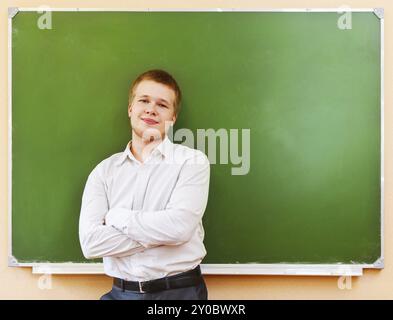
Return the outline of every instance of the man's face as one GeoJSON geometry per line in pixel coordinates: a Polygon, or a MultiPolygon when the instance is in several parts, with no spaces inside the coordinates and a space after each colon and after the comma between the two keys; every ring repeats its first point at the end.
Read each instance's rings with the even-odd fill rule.
{"type": "Polygon", "coordinates": [[[175,101],[175,92],[169,87],[160,83],[150,80],[142,80],[137,86],[134,91],[134,97],[128,109],[128,114],[131,120],[132,129],[137,135],[145,140],[153,136],[157,138],[158,133],[163,140],[166,128],[165,124],[170,122],[174,123],[176,119],[174,103],[175,101]]]}

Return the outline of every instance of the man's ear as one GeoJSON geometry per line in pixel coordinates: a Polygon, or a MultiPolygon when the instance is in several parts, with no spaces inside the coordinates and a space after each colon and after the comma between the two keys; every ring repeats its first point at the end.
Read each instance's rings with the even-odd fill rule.
{"type": "Polygon", "coordinates": [[[129,103],[128,108],[128,116],[130,119],[131,115],[132,105],[133,104],[129,103]]]}
{"type": "Polygon", "coordinates": [[[173,124],[174,125],[176,121],[177,117],[177,116],[175,113],[172,118],[173,124]]]}

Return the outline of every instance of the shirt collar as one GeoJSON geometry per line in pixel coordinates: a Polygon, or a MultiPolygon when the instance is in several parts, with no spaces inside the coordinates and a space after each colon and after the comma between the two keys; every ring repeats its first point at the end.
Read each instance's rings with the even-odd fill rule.
{"type": "MultiPolygon", "coordinates": [[[[170,157],[173,151],[173,144],[167,136],[165,136],[164,140],[156,147],[154,149],[151,154],[154,156],[154,155],[159,154],[163,155],[165,157],[170,157]]],[[[117,165],[121,165],[127,157],[131,160],[133,161],[137,161],[130,149],[130,147],[131,141],[129,141],[126,146],[124,150],[121,154],[120,157],[116,163],[117,165]]]]}
{"type": "Polygon", "coordinates": [[[152,151],[152,153],[157,152],[161,153],[164,157],[168,157],[168,158],[172,155],[173,149],[173,144],[168,137],[169,136],[165,136],[164,140],[152,151]]]}

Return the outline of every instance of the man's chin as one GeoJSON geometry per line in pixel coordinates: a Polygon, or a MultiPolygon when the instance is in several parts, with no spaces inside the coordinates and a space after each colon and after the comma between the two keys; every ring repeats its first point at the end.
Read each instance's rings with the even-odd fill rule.
{"type": "Polygon", "coordinates": [[[152,128],[150,127],[143,130],[142,135],[142,137],[143,141],[150,142],[161,140],[164,135],[165,134],[156,128],[152,128]]]}

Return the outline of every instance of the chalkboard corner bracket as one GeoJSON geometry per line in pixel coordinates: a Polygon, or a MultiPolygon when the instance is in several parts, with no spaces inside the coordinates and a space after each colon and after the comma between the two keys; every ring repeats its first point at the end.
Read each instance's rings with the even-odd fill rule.
{"type": "Polygon", "coordinates": [[[8,18],[12,19],[13,18],[14,18],[19,11],[19,8],[17,7],[8,7],[8,18]]]}
{"type": "Polygon", "coordinates": [[[19,264],[17,260],[14,256],[12,256],[12,255],[8,257],[8,266],[11,267],[19,266],[19,264]]]}
{"type": "Polygon", "coordinates": [[[374,268],[381,269],[385,268],[384,267],[384,258],[382,257],[378,258],[373,264],[374,268]]]}
{"type": "Polygon", "coordinates": [[[383,19],[384,17],[384,8],[380,7],[378,8],[374,8],[374,13],[379,19],[383,19]]]}

